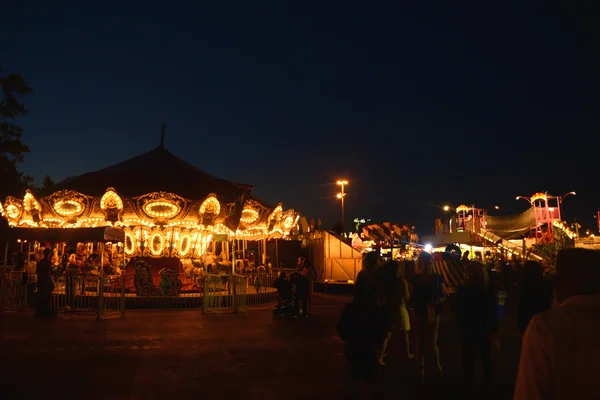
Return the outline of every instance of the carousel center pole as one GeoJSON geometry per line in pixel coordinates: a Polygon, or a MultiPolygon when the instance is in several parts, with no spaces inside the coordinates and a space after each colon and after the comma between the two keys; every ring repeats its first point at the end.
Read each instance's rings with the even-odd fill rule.
{"type": "Polygon", "coordinates": [[[100,254],[100,267],[98,283],[98,303],[97,318],[98,320],[102,319],[103,315],[104,303],[104,242],[100,242],[98,245],[98,250],[100,254]]]}
{"type": "Polygon", "coordinates": [[[231,265],[232,263],[231,270],[231,274],[234,275],[235,275],[236,252],[236,244],[237,238],[236,240],[236,236],[234,233],[234,238],[231,245],[231,265]]]}

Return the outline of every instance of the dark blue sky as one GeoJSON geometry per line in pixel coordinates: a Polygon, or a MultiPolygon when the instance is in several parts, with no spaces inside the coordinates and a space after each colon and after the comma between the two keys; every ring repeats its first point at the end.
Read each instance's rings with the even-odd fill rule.
{"type": "Polygon", "coordinates": [[[592,28],[598,15],[581,7],[504,2],[475,2],[467,7],[453,2],[342,2],[255,1],[191,2],[77,1],[11,0],[0,17],[0,61],[6,73],[21,73],[35,90],[26,102],[32,113],[24,120],[25,140],[32,149],[21,169],[40,180],[47,173],[58,180],[107,166],[157,147],[162,122],[168,123],[166,148],[215,176],[256,185],[256,195],[270,202],[280,200],[310,216],[321,216],[329,227],[337,220],[340,207],[334,198],[336,177],[348,178],[347,215],[415,223],[421,232],[428,233],[439,210],[422,204],[468,203],[487,208],[498,203],[506,213],[527,208],[513,198],[543,190],[558,195],[575,189],[579,195],[565,202],[565,213],[593,226],[592,216],[600,205],[596,161],[599,141],[598,92],[599,49],[592,28]]]}

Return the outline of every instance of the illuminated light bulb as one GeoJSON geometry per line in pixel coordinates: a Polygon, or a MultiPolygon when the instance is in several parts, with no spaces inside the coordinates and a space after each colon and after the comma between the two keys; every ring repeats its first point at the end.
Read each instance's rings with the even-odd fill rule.
{"type": "Polygon", "coordinates": [[[290,216],[289,216],[284,220],[283,225],[283,227],[286,229],[291,229],[294,224],[294,218],[290,216]]]}
{"type": "Polygon", "coordinates": [[[135,239],[131,232],[126,232],[125,235],[125,244],[124,248],[125,254],[130,255],[134,254],[136,240],[135,239]]]}
{"type": "Polygon", "coordinates": [[[179,240],[179,246],[178,251],[181,256],[186,256],[189,251],[191,246],[192,240],[189,234],[182,234],[179,240]]]}
{"type": "Polygon", "coordinates": [[[29,211],[34,210],[41,211],[41,207],[39,203],[32,194],[28,191],[25,195],[23,200],[23,204],[25,211],[29,211]]]}
{"type": "Polygon", "coordinates": [[[221,207],[220,203],[215,196],[210,196],[201,204],[199,212],[201,215],[206,214],[218,215],[220,212],[221,207]]]}
{"type": "Polygon", "coordinates": [[[164,237],[161,233],[157,232],[155,232],[149,236],[150,250],[151,253],[156,256],[160,255],[163,251],[164,249],[165,241],[164,237]],[[158,237],[158,241],[156,240],[158,237]]]}
{"type": "Polygon", "coordinates": [[[241,222],[249,224],[255,222],[259,217],[259,212],[254,209],[250,208],[246,208],[242,211],[242,215],[240,220],[241,222]]]}
{"type": "Polygon", "coordinates": [[[20,214],[20,210],[19,209],[16,205],[12,204],[10,204],[6,206],[5,210],[6,214],[10,219],[14,219],[18,218],[20,214]]]}
{"type": "Polygon", "coordinates": [[[123,210],[123,204],[122,200],[115,191],[110,187],[102,197],[100,203],[100,208],[103,210],[112,209],[123,210]]]}
{"type": "Polygon", "coordinates": [[[279,204],[273,211],[270,215],[268,219],[270,221],[275,220],[280,221],[282,217],[281,212],[282,214],[282,208],[279,204]]]}
{"type": "Polygon", "coordinates": [[[74,216],[80,214],[83,210],[83,206],[80,202],[73,200],[60,200],[55,203],[53,207],[56,212],[60,215],[65,217],[74,216]]]}
{"type": "Polygon", "coordinates": [[[178,206],[170,202],[164,201],[154,201],[150,202],[143,206],[143,209],[146,214],[152,217],[159,218],[173,218],[179,213],[180,209],[178,206]]]}

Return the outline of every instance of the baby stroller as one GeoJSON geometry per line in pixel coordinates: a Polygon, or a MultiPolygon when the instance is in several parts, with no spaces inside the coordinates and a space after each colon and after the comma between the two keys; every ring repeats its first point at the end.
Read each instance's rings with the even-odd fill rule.
{"type": "Polygon", "coordinates": [[[272,313],[274,318],[284,319],[285,318],[289,318],[293,317],[294,313],[294,302],[290,299],[280,298],[277,305],[274,306],[272,313]]]}

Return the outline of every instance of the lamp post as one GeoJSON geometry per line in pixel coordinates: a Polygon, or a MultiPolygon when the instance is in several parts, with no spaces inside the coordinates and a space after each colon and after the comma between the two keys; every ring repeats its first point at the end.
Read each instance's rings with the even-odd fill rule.
{"type": "Polygon", "coordinates": [[[565,194],[560,197],[560,202],[562,203],[564,199],[565,198],[570,195],[576,195],[576,192],[572,191],[573,192],[569,192],[565,194]]]}
{"type": "Polygon", "coordinates": [[[348,185],[348,181],[344,180],[339,180],[335,183],[341,187],[341,191],[337,194],[337,199],[338,197],[341,201],[342,223],[341,222],[342,228],[342,229],[345,233],[345,198],[346,194],[345,190],[345,186],[348,185]]]}
{"type": "Polygon", "coordinates": [[[562,220],[562,205],[563,201],[567,196],[572,195],[576,195],[576,192],[572,191],[571,191],[559,197],[558,201],[559,219],[560,220],[562,220]]]}

